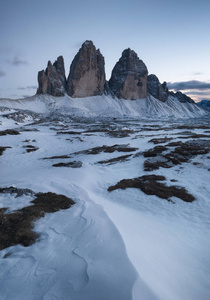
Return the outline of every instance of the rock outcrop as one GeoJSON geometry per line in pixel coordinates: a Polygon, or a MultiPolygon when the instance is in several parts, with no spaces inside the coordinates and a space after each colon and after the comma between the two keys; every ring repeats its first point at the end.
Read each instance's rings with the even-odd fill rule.
{"type": "Polygon", "coordinates": [[[158,77],[156,75],[152,74],[150,74],[147,79],[147,85],[148,93],[150,94],[157,99],[158,99],[163,102],[165,102],[167,100],[168,96],[168,90],[166,82],[163,82],[163,84],[160,83],[158,77]]]}
{"type": "Polygon", "coordinates": [[[70,67],[70,71],[67,82],[67,92],[69,96],[74,97],[82,98],[83,97],[94,96],[99,95],[103,93],[105,88],[105,75],[104,58],[100,52],[101,51],[96,49],[92,41],[85,41],[79,51],[76,55],[70,67]]]}
{"type": "Polygon", "coordinates": [[[146,66],[142,60],[140,60],[136,53],[129,48],[123,51],[122,55],[118,62],[114,66],[110,80],[106,82],[105,69],[105,65],[104,58],[100,52],[100,50],[95,47],[92,41],[87,40],[82,45],[71,64],[70,71],[67,81],[65,75],[64,60],[62,56],[59,56],[53,65],[49,60],[46,70],[38,71],[38,85],[37,94],[47,94],[58,97],[64,96],[66,93],[73,98],[82,98],[105,94],[122,99],[135,100],[145,98],[150,94],[157,99],[163,102],[167,100],[168,96],[172,96],[176,98],[181,102],[195,103],[192,99],[179,91],[175,93],[172,91],[168,91],[166,82],[160,83],[156,75],[152,74],[148,75],[148,71],[146,66]]]}
{"type": "Polygon", "coordinates": [[[38,73],[38,82],[39,86],[37,90],[37,94],[49,94],[57,97],[64,96],[66,91],[66,79],[65,74],[64,61],[62,56],[59,56],[52,66],[51,60],[50,62],[49,60],[48,63],[47,67],[45,71],[43,70],[39,72],[38,73]]]}
{"type": "Polygon", "coordinates": [[[179,91],[175,93],[173,91],[169,91],[169,95],[176,97],[179,101],[179,102],[184,103],[195,103],[193,99],[179,91]]]}
{"type": "Polygon", "coordinates": [[[129,48],[124,50],[121,57],[113,69],[111,77],[109,81],[109,87],[118,98],[128,99],[132,100],[139,99],[147,97],[147,79],[148,71],[146,66],[142,60],[140,60],[135,52],[129,48]]]}

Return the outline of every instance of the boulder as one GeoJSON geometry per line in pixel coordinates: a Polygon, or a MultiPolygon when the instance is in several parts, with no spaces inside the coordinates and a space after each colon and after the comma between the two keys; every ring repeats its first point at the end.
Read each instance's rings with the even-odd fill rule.
{"type": "Polygon", "coordinates": [[[66,87],[66,81],[64,65],[64,61],[62,56],[59,56],[52,66],[51,60],[50,62],[49,60],[48,63],[47,67],[45,71],[43,70],[39,72],[38,73],[38,82],[39,86],[37,92],[37,94],[49,94],[53,96],[59,97],[65,95],[66,87]]]}
{"type": "Polygon", "coordinates": [[[163,84],[160,83],[158,77],[156,75],[152,74],[150,74],[147,79],[147,85],[148,93],[150,94],[157,99],[158,99],[163,102],[165,102],[167,100],[168,96],[168,90],[166,82],[163,82],[163,84]]]}
{"type": "Polygon", "coordinates": [[[99,49],[97,50],[92,41],[85,41],[82,46],[72,62],[70,67],[70,71],[67,82],[67,92],[69,96],[76,98],[80,98],[94,96],[103,94],[105,89],[105,75],[104,58],[101,54],[99,49]]]}
{"type": "Polygon", "coordinates": [[[124,50],[121,57],[114,67],[112,71],[111,77],[109,81],[109,86],[113,93],[119,98],[134,100],[143,98],[147,97],[147,79],[148,71],[146,66],[142,60],[140,60],[135,52],[129,48],[124,50]]]}

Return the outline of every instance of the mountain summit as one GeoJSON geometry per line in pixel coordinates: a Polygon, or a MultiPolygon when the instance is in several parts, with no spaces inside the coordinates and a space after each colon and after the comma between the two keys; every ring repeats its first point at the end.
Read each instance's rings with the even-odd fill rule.
{"type": "Polygon", "coordinates": [[[51,60],[50,62],[49,60],[48,63],[47,67],[45,71],[43,70],[39,72],[38,73],[38,80],[39,86],[37,92],[37,94],[49,94],[53,96],[59,97],[65,95],[66,87],[66,81],[64,64],[64,60],[62,56],[59,56],[52,66],[51,60]]]}
{"type": "Polygon", "coordinates": [[[67,86],[67,94],[72,97],[80,98],[84,97],[100,95],[104,92],[105,80],[105,75],[104,58],[101,53],[99,49],[97,50],[92,41],[85,41],[79,51],[72,62],[70,68],[70,72],[68,77],[67,86]]]}
{"type": "Polygon", "coordinates": [[[147,79],[148,71],[146,65],[140,60],[135,52],[129,48],[124,50],[121,57],[113,69],[111,77],[109,84],[110,88],[117,97],[120,98],[134,100],[148,97],[147,96],[147,79]]]}
{"type": "Polygon", "coordinates": [[[169,95],[174,97],[181,102],[195,103],[193,100],[180,92],[177,93],[169,92],[165,81],[162,85],[156,75],[152,74],[148,75],[147,67],[134,51],[129,48],[124,50],[121,57],[114,67],[109,82],[106,81],[105,68],[105,63],[104,58],[99,49],[96,48],[92,41],[88,40],[83,43],[83,44],[71,63],[68,79],[66,80],[63,57],[59,56],[53,65],[49,60],[46,70],[38,72],[38,86],[37,94],[47,94],[58,97],[64,96],[66,94],[73,98],[82,98],[95,96],[105,94],[109,94],[119,99],[132,100],[143,99],[150,95],[163,102],[167,100],[169,95]]]}

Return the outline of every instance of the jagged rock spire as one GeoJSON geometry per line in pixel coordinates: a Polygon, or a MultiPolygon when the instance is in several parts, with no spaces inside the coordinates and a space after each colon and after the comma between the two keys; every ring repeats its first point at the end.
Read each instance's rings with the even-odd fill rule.
{"type": "Polygon", "coordinates": [[[129,48],[124,50],[121,57],[113,69],[111,77],[109,81],[109,86],[115,95],[119,98],[130,99],[132,100],[144,98],[147,96],[147,83],[146,85],[148,72],[146,65],[140,60],[135,52],[129,48]]]}
{"type": "Polygon", "coordinates": [[[168,96],[168,90],[166,82],[160,83],[158,77],[156,75],[152,74],[150,74],[147,79],[147,83],[148,93],[150,94],[157,99],[158,99],[163,102],[165,102],[167,100],[168,96]]]}
{"type": "Polygon", "coordinates": [[[105,77],[104,58],[100,52],[101,51],[96,49],[92,41],[85,41],[79,51],[76,55],[70,67],[70,71],[67,82],[67,92],[69,96],[74,97],[79,97],[77,98],[99,95],[104,92],[105,81],[105,77]]]}
{"type": "Polygon", "coordinates": [[[37,94],[50,94],[50,95],[59,97],[65,95],[66,87],[66,81],[64,65],[64,61],[62,56],[59,56],[52,66],[51,60],[50,62],[49,60],[48,63],[47,67],[45,71],[43,70],[39,72],[38,73],[38,82],[39,86],[37,92],[37,94]]]}

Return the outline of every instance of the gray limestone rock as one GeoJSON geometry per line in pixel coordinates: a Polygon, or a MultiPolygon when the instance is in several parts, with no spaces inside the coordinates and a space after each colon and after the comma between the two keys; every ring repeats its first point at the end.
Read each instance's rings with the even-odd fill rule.
{"type": "Polygon", "coordinates": [[[158,99],[163,102],[165,102],[167,100],[168,96],[168,90],[166,82],[163,82],[163,84],[160,83],[158,77],[156,75],[152,74],[150,74],[147,79],[147,85],[148,93],[150,94],[157,99],[158,99]]]}
{"type": "Polygon", "coordinates": [[[148,71],[146,66],[142,60],[140,60],[135,52],[129,48],[124,50],[121,57],[114,67],[112,73],[111,77],[109,81],[109,86],[113,93],[119,98],[130,99],[130,100],[141,99],[147,97],[147,79],[148,71]]]}
{"type": "Polygon", "coordinates": [[[64,61],[62,56],[59,56],[53,65],[52,65],[51,61],[48,61],[48,63],[47,67],[45,71],[43,70],[39,72],[38,73],[38,82],[39,86],[37,92],[37,94],[50,94],[50,95],[59,97],[65,95],[66,87],[66,82],[64,65],[64,61]]]}
{"type": "Polygon", "coordinates": [[[59,75],[60,79],[63,84],[63,85],[66,89],[66,81],[65,72],[64,61],[63,56],[59,56],[56,61],[55,61],[53,65],[56,69],[56,70],[59,75]]]}
{"type": "Polygon", "coordinates": [[[70,67],[70,72],[68,77],[67,86],[67,92],[69,96],[76,98],[76,97],[81,98],[91,96],[100,95],[104,93],[105,87],[105,77],[104,58],[100,52],[101,51],[96,49],[92,41],[85,41],[79,51],[76,55],[70,67]]]}

